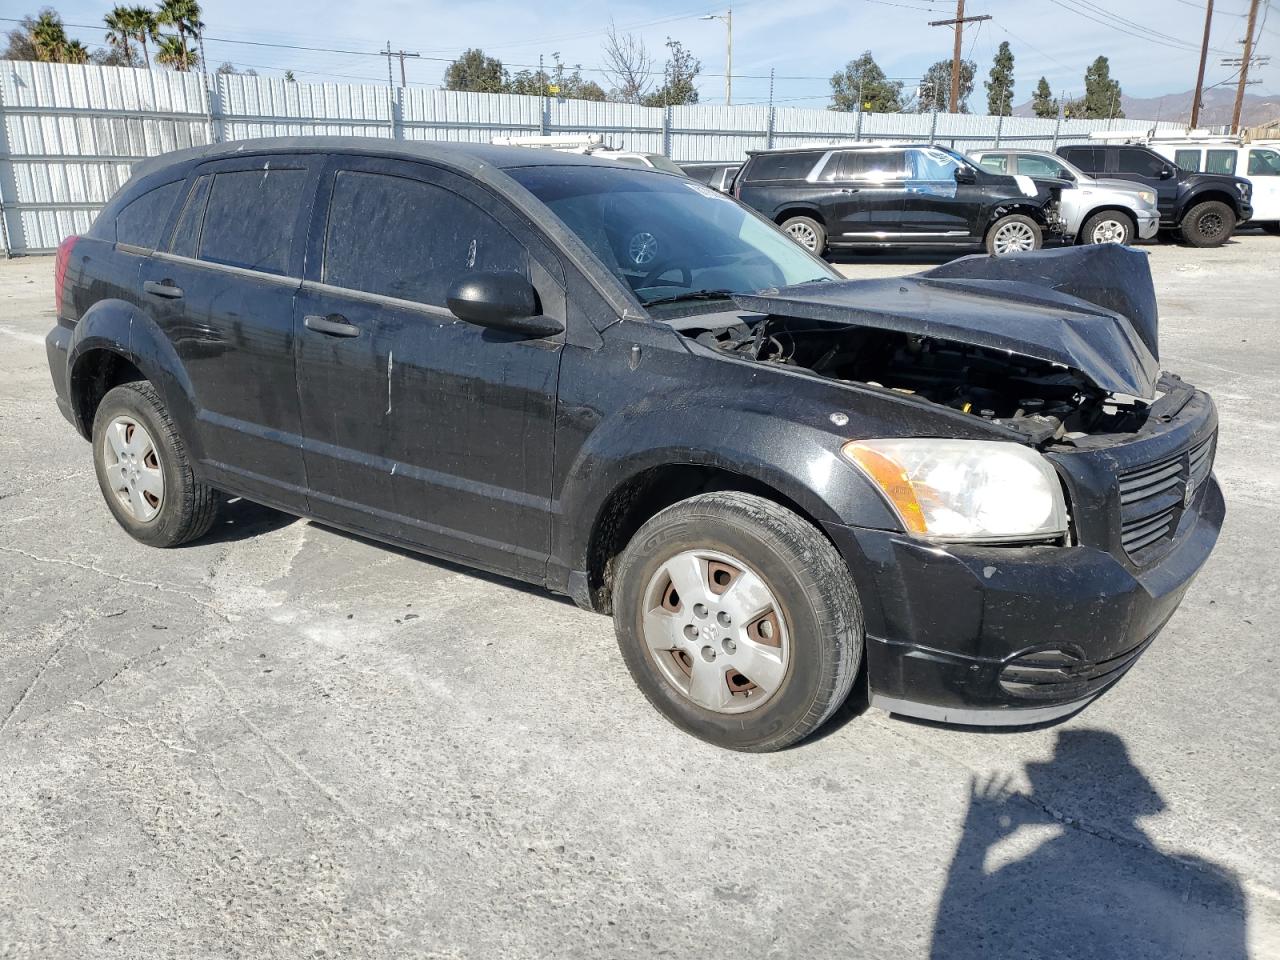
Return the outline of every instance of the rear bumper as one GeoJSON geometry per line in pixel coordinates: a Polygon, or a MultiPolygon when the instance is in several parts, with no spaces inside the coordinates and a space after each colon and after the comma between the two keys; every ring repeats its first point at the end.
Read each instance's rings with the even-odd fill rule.
{"type": "Polygon", "coordinates": [[[1218,482],[1211,478],[1199,493],[1196,518],[1161,559],[1140,570],[1093,546],[979,547],[928,544],[894,532],[833,525],[826,527],[847,561],[864,602],[868,678],[872,704],[905,715],[960,724],[1017,725],[1040,723],[1076,712],[1117,681],[1144,652],[1170,618],[1216,542],[1226,510],[1218,482]]]}
{"type": "Polygon", "coordinates": [[[45,341],[47,357],[52,382],[55,390],[57,406],[67,420],[79,431],[80,427],[71,404],[68,365],[68,353],[73,330],[57,323],[46,336],[45,341]]]}

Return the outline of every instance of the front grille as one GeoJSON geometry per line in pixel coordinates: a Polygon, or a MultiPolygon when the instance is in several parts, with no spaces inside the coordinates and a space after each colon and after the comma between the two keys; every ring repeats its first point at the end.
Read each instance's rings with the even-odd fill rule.
{"type": "Polygon", "coordinates": [[[1187,494],[1189,480],[1192,494],[1201,487],[1211,472],[1215,437],[1211,436],[1192,447],[1179,453],[1120,474],[1121,543],[1129,557],[1139,563],[1151,558],[1161,546],[1171,539],[1183,512],[1191,499],[1187,494]]]}

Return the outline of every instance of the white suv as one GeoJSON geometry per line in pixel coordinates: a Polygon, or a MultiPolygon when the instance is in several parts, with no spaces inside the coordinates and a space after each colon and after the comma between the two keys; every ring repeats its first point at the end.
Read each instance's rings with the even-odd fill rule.
{"type": "Polygon", "coordinates": [[[1257,141],[1246,143],[1236,137],[1189,137],[1183,138],[1153,137],[1146,142],[1149,147],[1187,171],[1236,175],[1247,178],[1252,184],[1252,200],[1253,214],[1250,223],[1261,227],[1271,233],[1280,234],[1280,141],[1257,141]]]}

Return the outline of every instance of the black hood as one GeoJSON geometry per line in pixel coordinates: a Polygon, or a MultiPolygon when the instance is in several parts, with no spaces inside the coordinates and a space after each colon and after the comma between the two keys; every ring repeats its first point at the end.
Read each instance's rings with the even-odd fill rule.
{"type": "Polygon", "coordinates": [[[1151,399],[1159,376],[1156,302],[1146,254],[1110,244],[1066,248],[1004,257],[970,256],[910,277],[807,284],[733,297],[738,307],[758,313],[894,331],[983,347],[1046,361],[1072,369],[1102,391],[1151,399]]]}

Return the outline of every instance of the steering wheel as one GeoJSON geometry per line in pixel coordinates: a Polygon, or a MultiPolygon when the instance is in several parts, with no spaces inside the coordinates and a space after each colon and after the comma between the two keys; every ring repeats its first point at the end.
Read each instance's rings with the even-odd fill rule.
{"type": "Polygon", "coordinates": [[[692,273],[689,267],[679,263],[669,258],[658,263],[648,271],[637,288],[644,288],[661,285],[666,286],[683,286],[687,288],[692,288],[692,273]],[[675,269],[680,271],[682,283],[664,282],[660,284],[657,282],[662,275],[675,269]]]}

